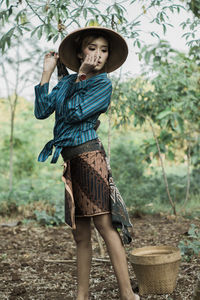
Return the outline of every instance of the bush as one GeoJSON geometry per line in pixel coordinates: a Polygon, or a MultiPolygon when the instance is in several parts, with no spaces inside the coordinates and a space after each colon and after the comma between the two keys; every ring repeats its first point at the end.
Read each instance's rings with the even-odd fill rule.
{"type": "Polygon", "coordinates": [[[184,260],[189,261],[191,260],[193,256],[198,256],[200,252],[200,230],[193,224],[191,224],[191,226],[189,230],[188,229],[188,234],[186,238],[185,236],[184,240],[181,240],[179,244],[179,247],[181,251],[182,256],[184,260]]]}
{"type": "Polygon", "coordinates": [[[142,182],[143,184],[144,177],[143,173],[144,173],[145,164],[143,161],[143,156],[139,148],[140,147],[135,146],[132,142],[127,142],[126,138],[119,137],[121,138],[115,142],[116,143],[112,149],[111,158],[111,166],[114,179],[125,201],[128,206],[137,206],[141,207],[146,202],[147,198],[143,188],[143,190],[140,189],[142,182]]]}
{"type": "MultiPolygon", "coordinates": [[[[64,186],[61,180],[57,184],[54,179],[46,177],[45,179],[41,177],[37,178],[31,177],[27,177],[24,179],[18,180],[14,185],[12,193],[10,193],[7,188],[4,184],[0,185],[1,192],[0,195],[0,215],[9,215],[14,212],[13,207],[15,203],[15,213],[18,207],[24,205],[29,205],[30,203],[39,202],[50,203],[48,204],[54,205],[57,201],[64,202],[64,186]]],[[[49,176],[50,177],[51,173],[49,176]]]]}
{"type": "MultiPolygon", "coordinates": [[[[143,159],[143,153],[139,147],[130,142],[127,142],[125,137],[116,141],[112,149],[111,158],[111,166],[114,179],[127,205],[128,206],[138,210],[143,211],[151,203],[156,203],[159,208],[159,203],[167,207],[170,206],[163,177],[161,171],[153,173],[148,176],[144,175],[146,164],[143,159]]],[[[186,184],[187,180],[186,175],[182,176],[171,174],[167,175],[170,193],[176,204],[181,203],[185,200],[186,192],[186,184]]],[[[194,195],[199,193],[198,188],[199,188],[200,174],[198,170],[193,170],[191,177],[191,182],[190,193],[194,195]]]]}
{"type": "Polygon", "coordinates": [[[59,202],[54,205],[54,211],[51,213],[49,213],[43,210],[44,211],[41,211],[35,210],[35,214],[37,222],[39,222],[40,225],[46,225],[57,226],[63,224],[64,224],[64,208],[63,203],[59,203],[59,202]]]}

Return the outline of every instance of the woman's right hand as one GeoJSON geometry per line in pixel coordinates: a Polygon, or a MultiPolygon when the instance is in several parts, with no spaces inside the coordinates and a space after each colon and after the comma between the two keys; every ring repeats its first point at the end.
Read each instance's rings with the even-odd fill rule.
{"type": "Polygon", "coordinates": [[[58,54],[54,52],[50,52],[46,54],[44,58],[43,68],[43,72],[48,73],[53,73],[54,70],[56,66],[58,58],[59,58],[58,54]]]}
{"type": "Polygon", "coordinates": [[[89,54],[91,55],[86,55],[85,59],[83,60],[81,65],[79,69],[79,73],[81,73],[90,74],[95,68],[98,64],[99,56],[98,56],[94,54],[93,55],[89,54]]]}

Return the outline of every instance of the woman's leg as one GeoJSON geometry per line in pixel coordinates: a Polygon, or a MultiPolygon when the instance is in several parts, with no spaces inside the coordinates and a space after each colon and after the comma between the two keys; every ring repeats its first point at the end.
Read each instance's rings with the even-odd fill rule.
{"type": "Polygon", "coordinates": [[[102,214],[104,215],[94,216],[93,219],[95,226],[103,238],[106,244],[110,258],[114,268],[120,290],[121,300],[140,300],[139,296],[133,293],[128,272],[128,267],[127,263],[125,250],[120,237],[117,231],[113,228],[110,214],[102,214]]]}
{"type": "Polygon", "coordinates": [[[91,218],[89,217],[78,217],[80,218],[76,218],[76,229],[72,231],[77,248],[77,281],[78,285],[77,300],[88,300],[89,292],[89,279],[91,264],[92,253],[91,238],[91,224],[90,226],[91,218]]]}

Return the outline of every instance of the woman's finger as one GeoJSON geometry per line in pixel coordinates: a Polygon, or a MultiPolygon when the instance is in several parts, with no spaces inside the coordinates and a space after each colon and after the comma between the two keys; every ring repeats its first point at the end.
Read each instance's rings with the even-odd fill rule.
{"type": "Polygon", "coordinates": [[[57,55],[59,54],[53,51],[51,51],[47,53],[46,52],[45,57],[51,57],[52,56],[58,58],[59,56],[57,55]]]}
{"type": "Polygon", "coordinates": [[[99,57],[97,56],[95,56],[94,63],[96,66],[98,63],[99,57]]]}
{"type": "Polygon", "coordinates": [[[87,54],[84,61],[87,62],[91,61],[90,60],[90,56],[88,55],[87,54]]]}

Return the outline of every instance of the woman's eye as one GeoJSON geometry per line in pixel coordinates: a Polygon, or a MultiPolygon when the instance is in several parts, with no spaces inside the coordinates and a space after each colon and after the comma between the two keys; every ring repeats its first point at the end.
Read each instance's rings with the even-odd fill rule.
{"type": "Polygon", "coordinates": [[[89,50],[94,51],[96,49],[94,48],[89,48],[89,50]]]}
{"type": "Polygon", "coordinates": [[[104,53],[108,51],[105,49],[101,51],[104,52],[104,53]]]}

